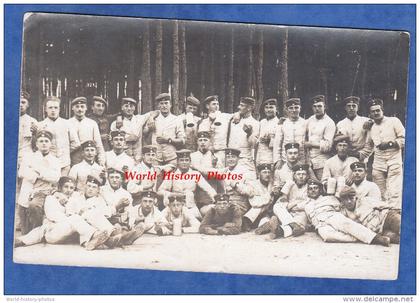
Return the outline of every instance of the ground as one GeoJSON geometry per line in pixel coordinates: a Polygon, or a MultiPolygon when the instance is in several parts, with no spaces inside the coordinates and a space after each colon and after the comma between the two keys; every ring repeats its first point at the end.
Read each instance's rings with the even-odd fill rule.
{"type": "Polygon", "coordinates": [[[325,243],[314,233],[309,233],[297,238],[278,239],[273,241],[266,240],[264,236],[257,236],[250,232],[235,236],[212,236],[193,234],[185,234],[180,237],[171,236],[161,237],[150,235],[146,235],[136,241],[134,245],[122,248],[88,251],[76,244],[57,245],[45,244],[39,244],[32,246],[15,248],[14,255],[14,262],[21,263],[84,266],[95,267],[134,268],[164,270],[195,271],[291,276],[352,278],[390,280],[397,278],[399,249],[399,245],[392,245],[388,247],[358,243],[325,243]]]}

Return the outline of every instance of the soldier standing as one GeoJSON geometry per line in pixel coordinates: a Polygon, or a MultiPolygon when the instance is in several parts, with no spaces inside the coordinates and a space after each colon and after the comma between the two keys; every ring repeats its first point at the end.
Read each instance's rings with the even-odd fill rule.
{"type": "Polygon", "coordinates": [[[18,157],[18,169],[22,161],[22,156],[27,153],[32,151],[31,143],[32,135],[36,129],[32,127],[36,126],[37,120],[27,114],[28,109],[30,105],[29,102],[30,96],[26,91],[22,91],[20,95],[20,107],[19,130],[19,134],[18,157]]]}
{"type": "Polygon", "coordinates": [[[108,104],[107,100],[99,96],[93,96],[91,108],[92,112],[87,116],[96,122],[98,126],[102,141],[103,146],[105,151],[111,150],[111,146],[109,140],[110,126],[111,122],[110,121],[114,119],[116,115],[107,115],[108,104]]]}
{"type": "Polygon", "coordinates": [[[256,153],[256,165],[268,163],[273,164],[273,155],[274,137],[278,126],[279,120],[277,116],[277,99],[272,98],[264,101],[261,105],[264,109],[265,118],[260,121],[259,139],[258,141],[256,153]]]}
{"type": "Polygon", "coordinates": [[[186,138],[185,141],[185,148],[193,151],[197,151],[197,133],[199,122],[202,119],[198,115],[198,110],[200,106],[200,101],[196,98],[192,96],[188,96],[186,99],[185,113],[179,115],[179,119],[181,119],[184,126],[184,130],[186,138]]]}

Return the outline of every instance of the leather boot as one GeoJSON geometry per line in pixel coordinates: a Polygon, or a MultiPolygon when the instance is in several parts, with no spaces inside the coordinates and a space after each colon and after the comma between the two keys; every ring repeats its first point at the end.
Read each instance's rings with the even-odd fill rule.
{"type": "Polygon", "coordinates": [[[375,244],[384,246],[388,247],[390,244],[390,238],[388,237],[383,236],[378,234],[378,235],[375,236],[371,243],[371,244],[375,244]]]}

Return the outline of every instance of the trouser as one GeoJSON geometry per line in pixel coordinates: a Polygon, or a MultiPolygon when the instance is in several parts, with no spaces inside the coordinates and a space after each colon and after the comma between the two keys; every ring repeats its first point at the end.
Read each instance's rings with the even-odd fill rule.
{"type": "Polygon", "coordinates": [[[302,229],[302,233],[307,229],[308,229],[310,225],[305,212],[303,211],[298,211],[290,213],[285,206],[280,203],[276,203],[273,207],[273,211],[279,220],[281,224],[281,228],[283,229],[284,233],[284,237],[288,237],[293,235],[293,231],[290,227],[290,223],[295,223],[299,225],[302,229]]]}
{"type": "Polygon", "coordinates": [[[86,222],[93,226],[95,228],[102,231],[107,231],[110,236],[115,229],[115,228],[105,216],[99,211],[95,209],[85,211],[82,215],[82,218],[86,220],[86,222]]]}
{"type": "Polygon", "coordinates": [[[18,214],[21,233],[23,235],[27,234],[31,229],[30,228],[29,216],[28,209],[27,207],[24,207],[18,204],[17,205],[17,210],[18,214]]]}
{"type": "Polygon", "coordinates": [[[403,172],[401,164],[393,164],[388,167],[387,171],[379,170],[373,167],[372,176],[373,180],[378,186],[381,192],[382,200],[387,201],[391,207],[401,208],[402,204],[402,188],[403,172]]]}
{"type": "MultiPolygon", "coordinates": [[[[343,214],[336,212],[331,216],[324,221],[324,223],[330,226],[335,230],[350,235],[363,243],[370,244],[377,234],[366,227],[344,216],[343,214]]],[[[322,227],[318,228],[318,232],[323,239],[327,242],[332,242],[331,240],[334,240],[335,236],[338,242],[354,242],[352,241],[343,241],[343,239],[348,238],[343,236],[336,233],[332,233],[330,229],[322,227]],[[328,238],[330,241],[327,241],[328,238]]]]}
{"type": "Polygon", "coordinates": [[[29,231],[37,227],[42,225],[43,220],[44,216],[44,212],[43,208],[37,205],[30,205],[27,209],[27,231],[29,231]]]}
{"type": "Polygon", "coordinates": [[[54,244],[62,243],[75,233],[79,234],[80,238],[80,245],[90,240],[96,229],[87,223],[83,218],[78,215],[72,215],[65,220],[60,222],[55,223],[51,222],[47,222],[40,226],[34,229],[25,235],[18,238],[26,245],[31,245],[36,244],[41,242],[44,237],[47,243],[54,244]]]}
{"type": "Polygon", "coordinates": [[[256,172],[255,165],[251,158],[247,158],[243,157],[244,158],[239,158],[238,165],[240,165],[246,169],[254,174],[256,178],[256,172]]]}
{"type": "Polygon", "coordinates": [[[399,235],[400,234],[401,222],[401,216],[400,211],[396,210],[390,210],[387,215],[384,221],[383,227],[383,231],[391,231],[399,235]]]}

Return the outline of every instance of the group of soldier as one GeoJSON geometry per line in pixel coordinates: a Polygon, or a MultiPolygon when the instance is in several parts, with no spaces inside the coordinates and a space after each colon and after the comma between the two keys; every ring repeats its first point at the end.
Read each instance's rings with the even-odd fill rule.
{"type": "Polygon", "coordinates": [[[17,229],[21,233],[15,240],[15,246],[31,245],[42,242],[63,243],[79,240],[81,245],[89,250],[105,247],[111,248],[131,244],[147,232],[161,236],[200,233],[211,235],[232,235],[253,230],[258,235],[267,234],[270,239],[299,236],[308,231],[316,231],[325,242],[360,242],[387,246],[391,243],[399,243],[401,218],[403,164],[402,157],[406,130],[398,118],[384,115],[383,100],[376,98],[368,100],[369,118],[358,115],[360,97],[351,96],[344,99],[346,118],[336,123],[326,114],[326,96],[318,95],[311,99],[313,115],[306,119],[301,116],[301,98],[289,98],[284,105],[284,117],[278,117],[279,107],[275,98],[267,99],[261,105],[264,118],[259,122],[252,116],[256,101],[251,97],[241,97],[237,113],[220,113],[218,96],[212,95],[201,101],[191,95],[186,99],[185,112],[179,116],[171,113],[172,102],[170,93],[162,93],[155,98],[156,110],[143,114],[136,114],[139,101],[126,97],[121,99],[121,112],[113,115],[107,113],[108,101],[98,95],[88,101],[86,97],[78,97],[71,101],[72,119],[60,118],[61,99],[48,96],[44,103],[46,118],[39,122],[27,114],[30,102],[29,94],[22,91],[20,101],[17,208],[17,229]],[[178,176],[201,175],[201,178],[161,178],[170,172],[178,176]],[[224,178],[207,178],[211,173],[224,178]],[[205,113],[199,117],[200,108],[205,113]]]}

